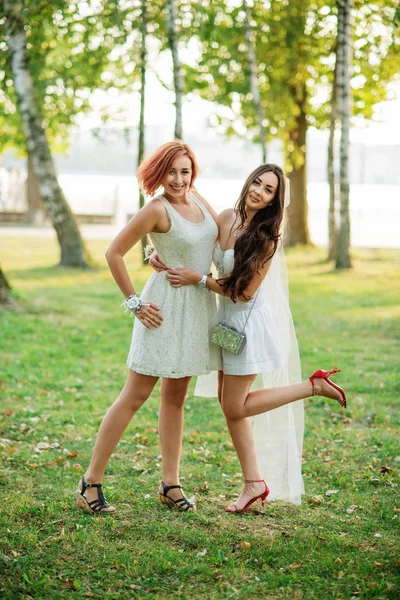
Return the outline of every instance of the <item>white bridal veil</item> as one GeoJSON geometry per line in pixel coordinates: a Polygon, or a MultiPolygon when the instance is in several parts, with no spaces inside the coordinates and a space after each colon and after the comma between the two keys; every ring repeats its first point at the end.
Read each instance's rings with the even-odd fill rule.
{"type": "MultiPolygon", "coordinates": [[[[266,480],[270,489],[268,500],[283,500],[300,505],[304,488],[301,470],[304,427],[304,412],[303,401],[298,401],[251,418],[252,421],[258,459],[262,478],[266,480]]],[[[286,261],[281,242],[261,288],[261,292],[266,298],[278,325],[281,350],[281,367],[273,371],[259,374],[251,389],[256,389],[277,387],[301,382],[301,368],[297,340],[289,304],[288,279],[286,261]]],[[[196,397],[217,397],[217,376],[215,372],[209,375],[198,377],[195,392],[196,397]]],[[[285,207],[289,206],[290,198],[289,179],[286,179],[285,207]]]]}

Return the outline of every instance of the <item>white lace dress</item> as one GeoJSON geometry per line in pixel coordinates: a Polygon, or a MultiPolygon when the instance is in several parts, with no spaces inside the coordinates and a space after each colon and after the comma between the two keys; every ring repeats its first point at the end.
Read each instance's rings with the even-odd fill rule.
{"type": "MultiPolygon", "coordinates": [[[[217,320],[216,300],[214,294],[192,285],[175,288],[167,281],[165,272],[154,272],[146,283],[141,295],[143,302],[150,301],[160,307],[164,323],[158,328],[148,329],[137,319],[135,320],[131,345],[126,365],[137,373],[159,377],[174,378],[206,374],[213,370],[220,368],[220,353],[218,348],[209,341],[217,320]]],[[[193,223],[181,216],[163,196],[158,197],[165,207],[171,226],[167,233],[152,233],[151,238],[161,261],[170,268],[187,267],[200,273],[209,274],[211,265],[213,245],[218,234],[218,229],[211,215],[193,194],[188,197],[200,207],[205,219],[199,223],[193,223]]]]}

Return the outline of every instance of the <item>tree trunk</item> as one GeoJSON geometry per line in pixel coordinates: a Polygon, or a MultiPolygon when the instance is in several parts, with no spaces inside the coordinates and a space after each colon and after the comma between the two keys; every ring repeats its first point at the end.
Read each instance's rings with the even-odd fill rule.
{"type": "Polygon", "coordinates": [[[30,223],[38,225],[43,223],[45,219],[45,212],[43,202],[41,198],[38,183],[33,168],[32,159],[28,153],[27,168],[27,178],[26,189],[28,209],[28,219],[30,223]]]}
{"type": "Polygon", "coordinates": [[[11,286],[10,286],[6,277],[0,266],[0,305],[4,305],[8,303],[9,301],[9,294],[11,290],[11,286]]]}
{"type": "Polygon", "coordinates": [[[264,125],[265,116],[263,107],[261,101],[257,72],[257,67],[256,56],[253,44],[251,29],[251,12],[247,0],[244,0],[243,5],[246,14],[245,23],[245,33],[250,73],[250,86],[253,99],[253,103],[257,113],[259,128],[259,135],[262,154],[262,162],[265,164],[267,160],[266,135],[266,129],[264,125]]]}
{"type": "Polygon", "coordinates": [[[26,40],[22,15],[22,3],[18,0],[4,0],[4,10],[6,18],[6,38],[9,51],[18,107],[22,119],[28,150],[46,211],[56,231],[61,250],[61,265],[77,267],[87,267],[91,259],[86,251],[77,225],[71,211],[58,183],[52,158],[36,99],[33,82],[28,63],[26,40]]]}
{"type": "Polygon", "coordinates": [[[351,16],[352,0],[339,0],[338,5],[337,79],[338,107],[341,127],[340,148],[340,221],[336,257],[336,268],[351,268],[350,245],[350,224],[349,201],[349,137],[350,115],[350,67],[351,45],[351,16]]]}
{"type": "MultiPolygon", "coordinates": [[[[147,26],[147,21],[146,0],[142,0],[141,3],[142,10],[141,15],[141,38],[140,67],[141,77],[140,100],[140,114],[139,127],[138,150],[138,167],[144,158],[145,146],[145,98],[146,76],[147,48],[146,49],[147,26]]],[[[141,239],[142,255],[142,261],[145,265],[145,259],[144,250],[147,243],[147,235],[141,239]]],[[[145,203],[145,199],[141,189],[139,187],[139,208],[143,207],[145,203]]]]}
{"type": "Polygon", "coordinates": [[[176,139],[183,139],[182,124],[182,102],[183,88],[180,63],[178,53],[177,26],[176,22],[177,16],[177,9],[176,0],[167,0],[167,31],[169,46],[172,54],[173,70],[173,76],[175,95],[175,100],[176,118],[174,135],[176,139]]]}
{"type": "MultiPolygon", "coordinates": [[[[288,209],[288,223],[286,245],[306,244],[310,244],[310,239],[308,227],[307,182],[306,144],[307,126],[305,107],[306,92],[304,88],[301,100],[298,100],[299,113],[297,117],[297,126],[295,130],[291,132],[289,144],[286,149],[287,155],[287,159],[291,166],[292,170],[290,175],[291,189],[291,202],[288,209]]],[[[293,97],[297,96],[296,91],[293,91],[293,97]]]]}
{"type": "Polygon", "coordinates": [[[328,260],[334,260],[336,256],[337,242],[337,234],[338,236],[336,215],[337,207],[336,178],[335,173],[335,135],[337,116],[337,61],[335,67],[332,88],[331,103],[330,126],[328,146],[327,168],[329,188],[329,202],[328,225],[328,260]]]}

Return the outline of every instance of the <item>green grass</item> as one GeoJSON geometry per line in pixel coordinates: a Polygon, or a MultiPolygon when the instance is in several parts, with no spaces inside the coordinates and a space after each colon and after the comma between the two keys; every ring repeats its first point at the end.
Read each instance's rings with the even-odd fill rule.
{"type": "MultiPolygon", "coordinates": [[[[19,297],[19,311],[0,312],[0,434],[1,440],[0,517],[0,594],[2,598],[155,598],[198,599],[258,598],[262,599],[399,598],[399,471],[400,465],[398,396],[399,318],[399,251],[356,250],[353,271],[335,273],[318,248],[288,251],[292,309],[298,333],[304,374],[335,364],[343,370],[337,380],[348,391],[349,407],[343,413],[335,403],[319,398],[307,402],[304,459],[305,496],[301,508],[278,502],[268,505],[265,512],[233,516],[222,509],[240,491],[239,467],[217,401],[194,399],[190,393],[186,402],[182,478],[188,495],[197,494],[198,513],[178,514],[158,505],[156,494],[160,473],[160,452],[156,428],[159,388],[134,419],[111,460],[105,484],[108,499],[119,508],[115,517],[92,517],[74,509],[74,493],[80,473],[86,467],[101,419],[123,384],[132,323],[119,307],[121,296],[104,263],[105,241],[88,243],[100,266],[89,272],[56,267],[58,249],[52,240],[6,238],[0,241],[1,263],[19,297]],[[38,453],[34,450],[42,440],[56,447],[38,453]],[[326,490],[338,490],[328,497],[326,490]]],[[[129,254],[129,269],[140,288],[150,273],[140,266],[138,252],[129,254]]]]}

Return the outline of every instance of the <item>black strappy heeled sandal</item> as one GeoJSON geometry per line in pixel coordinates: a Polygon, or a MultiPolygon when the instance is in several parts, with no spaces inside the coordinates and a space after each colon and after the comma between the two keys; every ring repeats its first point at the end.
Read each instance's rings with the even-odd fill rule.
{"type": "Polygon", "coordinates": [[[196,511],[196,506],[193,502],[192,504],[182,493],[182,497],[176,500],[175,500],[167,495],[171,489],[182,489],[180,485],[176,485],[168,486],[161,480],[162,492],[158,492],[159,498],[162,504],[166,504],[168,507],[183,511],[196,511]]]}
{"type": "Polygon", "coordinates": [[[76,492],[76,506],[91,513],[91,514],[98,513],[104,513],[108,514],[116,512],[115,508],[107,503],[102,488],[102,484],[95,484],[87,483],[82,475],[81,481],[82,489],[78,489],[76,492]],[[97,488],[98,492],[98,498],[92,501],[88,501],[85,495],[85,493],[88,488],[97,488]]]}

